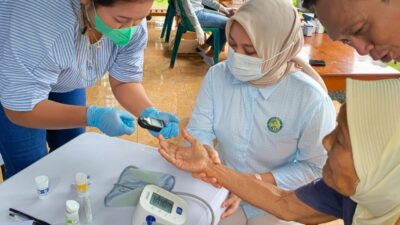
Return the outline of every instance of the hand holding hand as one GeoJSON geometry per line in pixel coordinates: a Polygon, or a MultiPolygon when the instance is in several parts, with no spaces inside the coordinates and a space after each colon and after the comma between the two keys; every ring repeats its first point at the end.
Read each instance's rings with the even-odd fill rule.
{"type": "MultiPolygon", "coordinates": [[[[216,178],[207,176],[206,173],[192,173],[192,175],[194,178],[202,180],[204,182],[209,183],[215,187],[217,188],[221,188],[222,186],[218,181],[216,178]]],[[[211,159],[214,164],[221,164],[221,163],[218,152],[212,147],[207,145],[203,145],[206,149],[208,153],[209,158],[211,159]]]]}

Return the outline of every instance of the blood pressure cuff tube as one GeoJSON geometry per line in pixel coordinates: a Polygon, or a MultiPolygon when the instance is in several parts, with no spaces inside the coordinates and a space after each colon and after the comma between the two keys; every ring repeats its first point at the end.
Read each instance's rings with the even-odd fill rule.
{"type": "Polygon", "coordinates": [[[113,188],[107,195],[104,200],[104,205],[107,207],[117,207],[136,206],[139,201],[141,194],[143,190],[146,185],[151,184],[158,186],[168,191],[172,190],[175,184],[175,177],[169,174],[157,172],[142,170],[134,166],[129,166],[124,169],[119,178],[117,183],[115,184],[113,188]]]}

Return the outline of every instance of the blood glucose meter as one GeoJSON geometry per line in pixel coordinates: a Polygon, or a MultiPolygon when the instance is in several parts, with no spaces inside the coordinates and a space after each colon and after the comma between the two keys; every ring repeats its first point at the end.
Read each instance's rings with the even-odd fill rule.
{"type": "Polygon", "coordinates": [[[188,209],[188,206],[186,201],[180,197],[155,185],[146,185],[140,197],[139,203],[136,207],[134,215],[132,225],[182,225],[186,222],[188,209]]]}
{"type": "Polygon", "coordinates": [[[138,124],[143,128],[157,132],[161,131],[165,126],[165,122],[162,120],[152,118],[148,117],[144,117],[140,116],[138,119],[138,124]]]}

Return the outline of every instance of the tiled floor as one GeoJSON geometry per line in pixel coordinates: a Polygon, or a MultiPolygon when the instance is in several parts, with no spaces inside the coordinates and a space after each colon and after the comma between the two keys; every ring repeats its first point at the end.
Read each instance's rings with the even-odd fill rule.
{"type": "MultiPolygon", "coordinates": [[[[161,29],[156,27],[154,22],[149,22],[149,41],[145,53],[145,59],[143,84],[151,100],[158,109],[176,114],[182,120],[181,127],[185,126],[191,113],[196,97],[201,85],[202,80],[207,71],[208,67],[197,54],[178,57],[175,68],[171,69],[169,67],[170,58],[167,50],[168,44],[165,44],[159,37],[161,29]]],[[[110,106],[121,107],[113,96],[108,82],[108,78],[105,77],[95,85],[87,90],[87,105],[91,104],[99,106],[110,106]]],[[[141,143],[154,146],[158,146],[156,139],[149,135],[147,131],[137,127],[137,131],[132,136],[123,136],[122,138],[141,143]]],[[[340,222],[335,222],[328,225],[338,225],[343,224],[340,222]]],[[[96,129],[89,128],[88,131],[93,131],[98,132],[96,129]]],[[[176,142],[182,142],[182,138],[177,138],[176,142]]],[[[222,58],[227,57],[223,54],[222,58]]]]}

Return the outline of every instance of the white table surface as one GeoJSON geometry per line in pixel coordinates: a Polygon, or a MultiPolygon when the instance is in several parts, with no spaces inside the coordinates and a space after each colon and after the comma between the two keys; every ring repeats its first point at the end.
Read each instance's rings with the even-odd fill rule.
{"type": "MultiPolygon", "coordinates": [[[[103,201],[105,196],[112,188],[124,168],[129,165],[134,165],[143,169],[168,173],[176,176],[176,183],[173,191],[185,192],[195,194],[207,201],[213,208],[217,218],[216,225],[222,212],[220,207],[228,192],[224,189],[217,189],[206,183],[193,179],[190,174],[176,169],[161,158],[155,148],[116,138],[112,138],[96,133],[86,133],[71,141],[6,181],[0,185],[0,223],[13,221],[8,215],[8,208],[12,207],[44,220],[54,225],[65,224],[65,202],[69,199],[77,199],[76,193],[71,185],[74,181],[75,172],[84,172],[90,175],[93,183],[90,188],[90,192],[94,219],[92,225],[130,225],[135,207],[112,208],[104,207],[103,201]],[[37,198],[35,190],[34,178],[39,175],[47,175],[50,179],[50,193],[44,201],[37,198]]],[[[183,197],[189,202],[189,213],[186,225],[205,225],[210,224],[210,214],[203,205],[194,200],[183,197]]]]}

